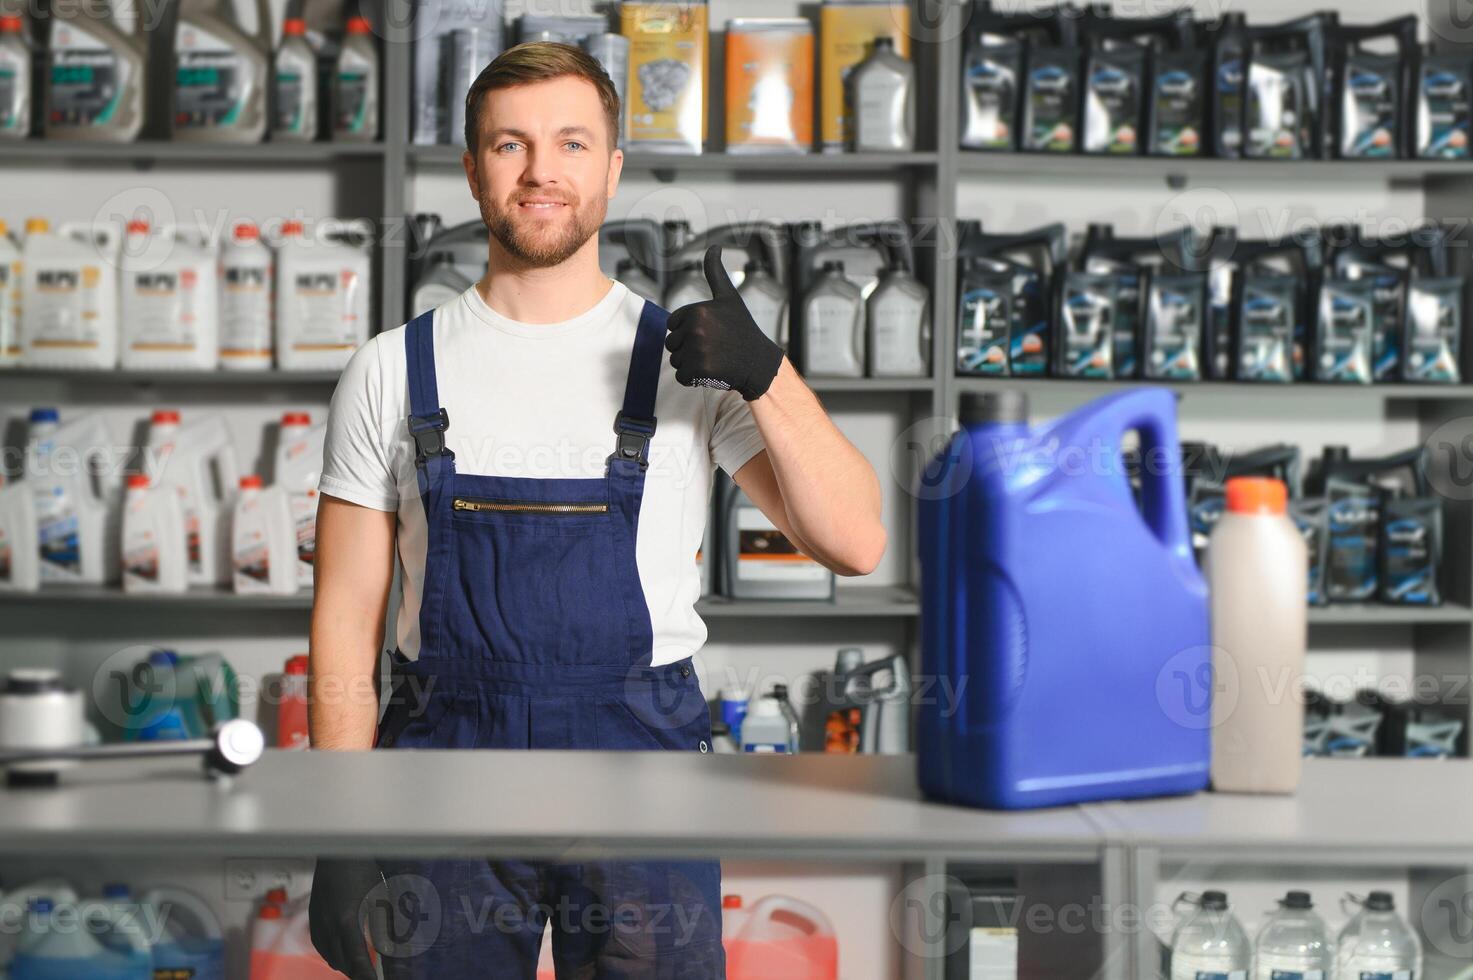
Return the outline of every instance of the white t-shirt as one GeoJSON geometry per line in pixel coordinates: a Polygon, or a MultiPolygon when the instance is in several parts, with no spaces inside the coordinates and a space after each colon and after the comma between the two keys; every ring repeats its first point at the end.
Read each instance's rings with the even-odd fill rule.
{"type": "MultiPolygon", "coordinates": [[[[490,309],[474,286],[435,311],[433,330],[438,394],[451,422],[446,435],[459,474],[541,478],[602,478],[616,439],[612,424],[622,405],[632,348],[644,300],[616,281],[604,298],[582,315],[557,324],[515,322],[490,309]]],[[[652,439],[636,540],[636,561],[653,628],[653,665],[689,657],[706,642],[706,626],[693,607],[700,595],[700,574],[695,559],[707,521],[714,465],[732,474],[765,447],[750,410],[738,392],[681,386],[663,348],[656,404],[657,429],[652,439]]],[[[403,595],[397,627],[398,648],[412,660],[420,651],[419,613],[427,543],[427,524],[416,481],[413,444],[407,433],[408,400],[404,326],[376,336],[355,354],[336,386],[327,427],[321,492],[359,505],[398,514],[398,544],[403,595]]]]}

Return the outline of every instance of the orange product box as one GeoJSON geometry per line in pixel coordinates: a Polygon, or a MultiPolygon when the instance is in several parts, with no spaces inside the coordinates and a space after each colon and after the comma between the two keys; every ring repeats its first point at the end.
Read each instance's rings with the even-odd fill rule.
{"type": "Polygon", "coordinates": [[[813,145],[814,43],[812,24],[805,18],[739,18],[728,21],[726,35],[726,144],[729,152],[809,151],[813,145]]]}

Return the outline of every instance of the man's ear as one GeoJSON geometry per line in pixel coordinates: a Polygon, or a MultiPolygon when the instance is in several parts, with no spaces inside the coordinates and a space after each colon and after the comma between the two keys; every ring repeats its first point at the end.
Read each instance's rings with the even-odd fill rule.
{"type": "Polygon", "coordinates": [[[619,182],[621,177],[624,155],[621,149],[615,148],[611,154],[607,188],[607,197],[612,200],[616,195],[619,182]]]}
{"type": "Polygon", "coordinates": [[[468,183],[473,198],[479,206],[479,196],[480,190],[477,175],[477,169],[475,157],[467,150],[463,153],[462,160],[468,183]]]}

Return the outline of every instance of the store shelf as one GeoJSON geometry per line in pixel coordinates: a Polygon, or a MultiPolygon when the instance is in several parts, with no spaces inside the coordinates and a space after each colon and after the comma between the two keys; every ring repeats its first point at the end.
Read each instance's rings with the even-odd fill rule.
{"type": "Polygon", "coordinates": [[[756,618],[779,617],[913,617],[919,615],[919,598],[912,588],[900,586],[838,585],[834,601],[798,600],[735,600],[723,597],[712,597],[699,600],[696,609],[704,617],[745,617],[756,618]]]}
{"type": "Polygon", "coordinates": [[[66,140],[33,139],[19,142],[0,144],[0,165],[42,165],[53,167],[60,163],[101,163],[132,165],[160,163],[190,165],[220,165],[226,167],[248,167],[257,165],[312,164],[342,160],[365,161],[381,160],[385,154],[384,143],[345,143],[323,142],[297,144],[289,143],[219,144],[176,142],[164,140],[144,140],[127,143],[95,143],[66,140]]]}
{"type": "Polygon", "coordinates": [[[240,371],[200,370],[178,371],[156,370],[94,370],[32,369],[0,370],[0,381],[39,382],[59,382],[79,385],[109,387],[115,386],[148,387],[219,385],[238,390],[259,387],[329,386],[336,384],[340,372],[240,371]]]}
{"type": "Polygon", "coordinates": [[[1473,162],[1462,161],[1362,160],[1229,160],[1210,158],[1177,158],[1070,154],[992,153],[963,150],[958,157],[958,172],[963,176],[1039,177],[1107,180],[1157,178],[1175,183],[1196,180],[1302,182],[1417,181],[1430,179],[1473,177],[1473,162]]]}
{"type": "Polygon", "coordinates": [[[931,378],[804,378],[805,383],[814,391],[820,393],[868,392],[880,393],[929,392],[935,389],[937,382],[931,378]]]}
{"type": "Polygon", "coordinates": [[[1473,611],[1466,605],[1458,603],[1445,603],[1440,606],[1402,606],[1373,604],[1355,605],[1333,605],[1322,607],[1312,607],[1309,611],[1310,626],[1366,625],[1468,624],[1473,621],[1473,611]]]}
{"type": "MultiPolygon", "coordinates": [[[[839,174],[892,173],[898,169],[935,168],[940,156],[934,152],[847,154],[734,154],[730,153],[676,154],[625,151],[624,170],[672,174],[716,173],[741,176],[769,174],[800,179],[805,175],[821,176],[839,174]]],[[[463,149],[457,146],[411,145],[408,149],[409,162],[422,168],[446,168],[461,169],[463,149]]]]}
{"type": "Polygon", "coordinates": [[[1290,384],[1263,384],[1215,381],[1183,382],[1128,380],[1106,380],[1094,381],[1052,378],[1001,377],[997,378],[957,377],[952,383],[954,389],[961,392],[984,391],[1001,387],[1019,388],[1031,394],[1064,396],[1084,400],[1118,391],[1146,387],[1168,388],[1182,394],[1199,393],[1258,401],[1270,398],[1285,400],[1299,399],[1319,405],[1330,399],[1363,401],[1431,401],[1473,399],[1473,385],[1424,385],[1402,384],[1343,385],[1306,382],[1290,384]]]}

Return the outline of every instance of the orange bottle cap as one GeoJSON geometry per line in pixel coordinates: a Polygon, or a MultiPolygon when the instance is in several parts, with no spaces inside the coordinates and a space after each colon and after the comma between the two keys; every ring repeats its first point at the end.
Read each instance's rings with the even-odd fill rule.
{"type": "Polygon", "coordinates": [[[1232,513],[1253,514],[1284,514],[1287,510],[1287,488],[1282,480],[1262,477],[1237,477],[1228,479],[1225,490],[1227,510],[1232,513]]]}

